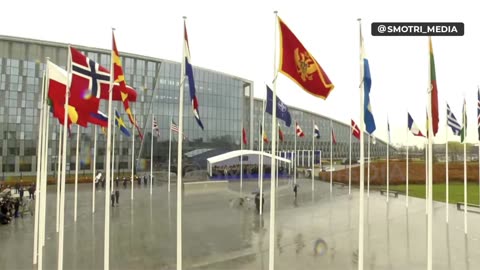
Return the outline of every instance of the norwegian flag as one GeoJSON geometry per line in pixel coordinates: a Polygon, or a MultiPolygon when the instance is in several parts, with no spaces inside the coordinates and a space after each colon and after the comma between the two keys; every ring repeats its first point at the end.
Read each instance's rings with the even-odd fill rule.
{"type": "Polygon", "coordinates": [[[199,106],[197,96],[196,98],[195,82],[193,74],[193,68],[190,62],[190,55],[188,39],[186,27],[186,23],[184,23],[184,38],[185,70],[185,74],[188,78],[189,87],[193,114],[198,124],[202,129],[203,131],[204,127],[203,124],[200,118],[199,110],[199,106]]]}
{"type": "Polygon", "coordinates": [[[296,133],[298,137],[304,137],[304,133],[303,131],[297,122],[296,123],[296,133]]]}

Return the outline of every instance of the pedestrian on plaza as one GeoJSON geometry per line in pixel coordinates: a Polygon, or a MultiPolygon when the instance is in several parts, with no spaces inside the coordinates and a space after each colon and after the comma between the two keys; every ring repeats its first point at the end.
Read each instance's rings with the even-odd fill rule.
{"type": "Polygon", "coordinates": [[[144,178],[144,185],[147,185],[147,177],[145,174],[143,180],[144,178]]]}
{"type": "Polygon", "coordinates": [[[295,198],[297,198],[298,184],[294,184],[293,191],[295,195],[295,198]]]}
{"type": "Polygon", "coordinates": [[[127,179],[124,175],[123,180],[123,184],[125,190],[127,186],[127,179]]]}
{"type": "Polygon", "coordinates": [[[111,195],[111,199],[112,207],[116,206],[115,205],[115,195],[113,190],[112,189],[111,195]]]}
{"type": "Polygon", "coordinates": [[[118,189],[119,180],[119,177],[117,176],[115,180],[115,185],[118,189]]]}
{"type": "Polygon", "coordinates": [[[137,176],[136,177],[138,184],[139,188],[141,185],[141,177],[137,176]]]}
{"type": "Polygon", "coordinates": [[[20,186],[19,193],[20,202],[21,201],[23,201],[24,191],[24,190],[23,186],[20,186]]]}
{"type": "Polygon", "coordinates": [[[118,206],[119,202],[119,198],[120,194],[118,188],[116,191],[115,189],[115,195],[116,203],[118,206]]]}
{"type": "Polygon", "coordinates": [[[14,205],[15,212],[14,213],[14,217],[17,218],[19,217],[18,213],[20,204],[20,202],[18,198],[16,200],[15,198],[14,205]]]}

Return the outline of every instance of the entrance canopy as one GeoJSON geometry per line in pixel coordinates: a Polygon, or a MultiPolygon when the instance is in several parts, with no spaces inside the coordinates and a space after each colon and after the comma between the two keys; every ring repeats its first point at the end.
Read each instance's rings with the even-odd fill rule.
{"type": "MultiPolygon", "coordinates": [[[[264,152],[251,150],[237,150],[229,152],[223,154],[208,158],[207,161],[207,167],[209,175],[212,176],[212,168],[215,166],[225,166],[240,165],[240,160],[242,159],[244,165],[251,164],[258,165],[260,158],[263,153],[263,160],[265,165],[269,165],[271,162],[272,155],[264,152]]],[[[287,163],[291,163],[292,162],[288,159],[276,156],[276,160],[287,163]]]]}

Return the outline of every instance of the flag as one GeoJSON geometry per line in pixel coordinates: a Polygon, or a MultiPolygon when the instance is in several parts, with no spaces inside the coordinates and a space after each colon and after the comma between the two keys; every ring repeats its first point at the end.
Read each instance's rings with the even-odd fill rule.
{"type": "Polygon", "coordinates": [[[353,136],[360,140],[360,137],[361,133],[359,128],[353,120],[353,118],[351,121],[352,135],[355,135],[353,136]]]}
{"type": "Polygon", "coordinates": [[[93,124],[96,125],[103,127],[108,127],[108,119],[107,115],[106,115],[100,111],[95,112],[97,113],[91,112],[89,115],[88,123],[89,122],[93,124]]]}
{"type": "MultiPolygon", "coordinates": [[[[70,50],[72,58],[72,72],[71,91],[77,87],[80,95],[84,98],[88,98],[95,97],[99,99],[109,99],[110,81],[110,71],[84,55],[73,47],[70,47],[70,50]]],[[[119,83],[114,83],[112,90],[112,100],[122,100],[120,87],[119,83]]],[[[127,85],[124,90],[128,95],[128,100],[135,103],[137,95],[134,89],[127,85]]]]}
{"type": "MultiPolygon", "coordinates": [[[[173,120],[172,118],[170,127],[171,131],[172,131],[176,133],[180,132],[179,131],[178,126],[173,120]]],[[[185,140],[187,139],[187,135],[186,137],[185,132],[183,132],[183,139],[185,140]]]]}
{"type": "Polygon", "coordinates": [[[366,57],[362,33],[360,28],[360,36],[361,56],[363,63],[363,72],[362,77],[363,75],[364,97],[364,117],[365,129],[370,135],[375,131],[376,127],[372,111],[370,100],[370,96],[369,96],[371,88],[371,76],[369,66],[369,62],[366,57]]]}
{"type": "Polygon", "coordinates": [[[318,127],[315,123],[314,126],[314,137],[318,139],[320,138],[320,132],[318,127]]]}
{"type": "Polygon", "coordinates": [[[391,143],[390,130],[389,121],[387,117],[387,124],[388,138],[388,143],[390,144],[391,143]]]}
{"type": "Polygon", "coordinates": [[[436,81],[435,65],[434,58],[433,50],[432,46],[431,37],[429,37],[429,44],[430,66],[430,96],[431,102],[432,122],[433,136],[435,136],[438,130],[439,117],[438,110],[438,91],[436,81]]]}
{"type": "Polygon", "coordinates": [[[336,139],[335,133],[333,127],[332,128],[331,132],[332,134],[332,143],[336,145],[337,142],[336,139]]]}
{"type": "Polygon", "coordinates": [[[304,133],[303,131],[297,122],[296,123],[296,133],[298,137],[304,137],[304,133]]]}
{"type": "Polygon", "coordinates": [[[467,135],[467,118],[466,105],[466,101],[464,98],[464,103],[462,113],[462,128],[460,133],[461,139],[461,143],[464,143],[467,135]]]}
{"type": "Polygon", "coordinates": [[[191,102],[192,106],[193,114],[197,122],[197,123],[202,129],[203,131],[204,127],[203,124],[200,118],[198,100],[196,96],[194,76],[193,75],[193,68],[190,62],[190,55],[188,37],[186,27],[186,23],[184,23],[184,48],[185,60],[184,58],[185,64],[185,74],[188,78],[191,102]]]}
{"type": "Polygon", "coordinates": [[[425,137],[419,129],[418,127],[413,120],[413,119],[409,113],[408,114],[408,127],[410,131],[411,131],[414,136],[418,136],[425,137]]]}
{"type": "Polygon", "coordinates": [[[247,145],[247,137],[245,128],[242,128],[242,140],[244,145],[247,145]]]}
{"type": "Polygon", "coordinates": [[[278,125],[279,140],[282,142],[284,142],[284,135],[280,128],[280,125],[278,125]]]}
{"type": "Polygon", "coordinates": [[[372,144],[376,145],[374,144],[376,144],[376,137],[374,135],[370,135],[372,139],[372,144]]]}
{"type": "Polygon", "coordinates": [[[155,136],[158,137],[160,136],[160,131],[156,120],[154,116],[153,118],[152,123],[152,128],[155,133],[155,136]]]}
{"type": "Polygon", "coordinates": [[[293,33],[279,17],[278,20],[280,27],[280,60],[279,71],[291,79],[307,92],[317,97],[324,99],[326,99],[334,87],[327,75],[315,59],[305,48],[293,33]]]}
{"type": "Polygon", "coordinates": [[[478,89],[478,93],[477,110],[477,123],[478,131],[479,141],[480,139],[480,88],[478,89]]]}
{"type": "MultiPolygon", "coordinates": [[[[64,123],[65,103],[65,99],[67,79],[67,71],[48,60],[47,61],[47,66],[48,72],[47,76],[48,84],[48,99],[51,106],[51,110],[54,117],[58,119],[59,122],[62,126],[64,123]]],[[[74,100],[78,95],[71,95],[69,99],[68,112],[68,121],[67,125],[74,123],[82,126],[87,127],[87,123],[88,117],[89,112],[78,111],[76,107],[72,106],[72,102],[78,105],[79,103],[82,107],[88,107],[88,100],[80,99],[74,100]],[[83,106],[83,103],[87,103],[87,105],[83,106]]]]}
{"type": "Polygon", "coordinates": [[[449,105],[447,103],[447,125],[451,128],[454,135],[459,136],[460,136],[461,130],[462,127],[461,127],[456,118],[451,110],[449,105]]]}
{"type": "Polygon", "coordinates": [[[268,136],[267,135],[265,131],[263,131],[262,126],[261,124],[260,126],[260,133],[262,137],[264,142],[268,144],[269,142],[268,136]]]}
{"type": "Polygon", "coordinates": [[[118,126],[123,134],[124,134],[128,137],[130,137],[130,133],[127,127],[126,127],[124,122],[117,110],[115,108],[115,126],[118,126]]]}
{"type": "MultiPolygon", "coordinates": [[[[288,110],[288,107],[280,100],[278,96],[276,98],[276,104],[277,102],[276,109],[276,117],[284,121],[286,126],[290,128],[291,122],[291,116],[288,110]]],[[[272,115],[272,110],[273,104],[272,106],[273,100],[273,93],[271,89],[267,86],[267,95],[266,112],[272,115]]]]}
{"type": "Polygon", "coordinates": [[[112,30],[112,48],[113,70],[113,79],[114,83],[118,83],[120,91],[122,102],[124,106],[125,111],[130,121],[136,128],[141,139],[143,140],[143,135],[140,128],[139,128],[137,123],[130,108],[129,103],[128,96],[129,98],[129,93],[127,89],[125,78],[123,71],[121,60],[117,49],[114,34],[112,30]]]}

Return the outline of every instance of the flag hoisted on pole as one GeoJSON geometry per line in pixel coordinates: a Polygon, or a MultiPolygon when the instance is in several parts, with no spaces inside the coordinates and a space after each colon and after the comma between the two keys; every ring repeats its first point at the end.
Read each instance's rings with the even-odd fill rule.
{"type": "Polygon", "coordinates": [[[314,191],[314,170],[315,152],[315,138],[320,139],[320,132],[318,127],[314,122],[312,119],[313,127],[312,145],[311,164],[312,168],[311,169],[311,177],[312,187],[312,191],[314,191]]]}
{"type": "MultiPolygon", "coordinates": [[[[134,178],[135,158],[134,156],[135,152],[135,131],[134,129],[135,125],[133,125],[132,130],[132,148],[131,167],[131,201],[133,201],[133,196],[134,178]]],[[[132,116],[135,118],[132,120],[136,121],[135,116],[132,116]]]]}
{"type": "Polygon", "coordinates": [[[389,201],[389,165],[389,150],[391,142],[390,131],[390,129],[388,117],[387,115],[387,128],[388,136],[387,153],[387,166],[386,178],[387,185],[386,200],[387,204],[389,201]]]}
{"type": "Polygon", "coordinates": [[[465,101],[465,98],[464,101],[462,113],[462,128],[460,133],[461,139],[461,143],[463,144],[464,156],[463,154],[464,164],[464,230],[465,236],[467,233],[467,181],[467,176],[466,155],[466,150],[467,122],[466,99],[465,101]]]}
{"type": "Polygon", "coordinates": [[[304,137],[304,135],[303,131],[297,122],[296,123],[296,134],[294,137],[294,159],[295,163],[294,164],[294,184],[296,184],[297,160],[297,154],[296,141],[296,137],[304,137]]]}
{"type": "Polygon", "coordinates": [[[153,188],[153,137],[156,136],[157,138],[158,139],[160,135],[160,131],[158,125],[158,124],[153,114],[152,115],[152,122],[151,141],[151,146],[150,151],[151,155],[150,162],[150,196],[152,196],[153,188]]]}
{"type": "Polygon", "coordinates": [[[427,245],[427,270],[431,270],[433,265],[432,256],[433,247],[432,222],[432,190],[432,175],[433,171],[432,164],[433,166],[432,151],[433,137],[435,136],[438,130],[438,124],[439,120],[438,111],[438,91],[436,83],[435,67],[433,51],[431,37],[429,37],[429,53],[430,59],[429,64],[430,82],[428,94],[429,94],[428,127],[428,131],[427,133],[431,135],[428,138],[428,153],[429,151],[428,160],[428,171],[429,169],[428,178],[428,200],[427,245]]]}

